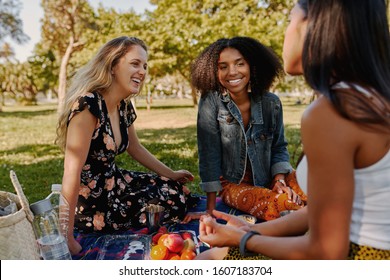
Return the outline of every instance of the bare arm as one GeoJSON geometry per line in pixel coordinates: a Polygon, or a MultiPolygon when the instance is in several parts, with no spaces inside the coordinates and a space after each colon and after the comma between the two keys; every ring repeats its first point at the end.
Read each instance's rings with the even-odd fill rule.
{"type": "Polygon", "coordinates": [[[260,232],[262,235],[273,236],[295,236],[304,234],[308,229],[308,218],[307,207],[304,208],[282,217],[274,220],[253,225],[249,229],[260,232]]]}
{"type": "Polygon", "coordinates": [[[78,253],[81,249],[81,247],[75,240],[73,234],[75,212],[75,208],[77,203],[80,185],[80,175],[87,156],[90,145],[91,138],[96,124],[96,119],[88,110],[84,110],[73,117],[69,124],[68,128],[65,153],[64,166],[64,173],[62,183],[62,194],[69,203],[69,216],[68,239],[69,248],[72,254],[78,253]]]}
{"type": "Polygon", "coordinates": [[[185,170],[174,171],[159,160],[153,155],[140,143],[135,130],[134,123],[128,129],[129,140],[129,144],[127,150],[130,156],[147,168],[151,170],[161,176],[184,182],[184,181],[193,179],[193,175],[189,172],[185,170]]]}

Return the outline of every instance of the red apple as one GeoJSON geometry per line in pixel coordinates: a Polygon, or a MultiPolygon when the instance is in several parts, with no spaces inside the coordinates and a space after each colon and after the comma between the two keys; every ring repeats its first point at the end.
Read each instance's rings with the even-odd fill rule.
{"type": "Polygon", "coordinates": [[[180,235],[181,234],[171,233],[163,240],[164,247],[165,246],[166,246],[170,252],[178,253],[179,252],[183,249],[184,245],[184,241],[180,235]]]}
{"type": "Polygon", "coordinates": [[[157,243],[159,244],[157,245],[162,245],[166,246],[164,244],[165,240],[168,236],[170,234],[164,233],[166,234],[162,234],[159,238],[157,243]]]}
{"type": "Polygon", "coordinates": [[[189,239],[193,239],[193,237],[191,233],[189,232],[185,232],[181,233],[181,238],[182,236],[183,240],[189,239]]]}
{"type": "Polygon", "coordinates": [[[190,250],[195,251],[196,248],[195,243],[192,239],[188,238],[186,239],[185,239],[183,243],[184,243],[184,245],[182,251],[182,252],[186,250],[190,250]]]}
{"type": "Polygon", "coordinates": [[[159,233],[163,233],[164,234],[168,232],[168,231],[167,227],[163,226],[161,226],[158,230],[157,232],[159,233]]]}
{"type": "Polygon", "coordinates": [[[154,244],[158,244],[158,242],[159,238],[164,234],[160,232],[161,233],[156,233],[152,238],[152,243],[154,244]]]}

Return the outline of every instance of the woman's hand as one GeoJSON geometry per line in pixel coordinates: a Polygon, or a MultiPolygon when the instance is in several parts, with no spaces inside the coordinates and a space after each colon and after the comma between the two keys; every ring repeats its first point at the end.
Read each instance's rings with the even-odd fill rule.
{"type": "Polygon", "coordinates": [[[288,197],[288,199],[298,205],[302,205],[302,201],[299,195],[293,190],[284,183],[284,181],[276,181],[274,184],[272,191],[276,192],[280,194],[285,193],[287,193],[288,197]]]}
{"type": "Polygon", "coordinates": [[[208,215],[204,215],[206,216],[201,216],[200,220],[199,231],[199,239],[204,242],[214,247],[223,247],[227,246],[231,247],[235,246],[236,247],[238,246],[242,237],[246,233],[247,232],[243,230],[234,226],[218,224],[214,218],[208,215]]]}
{"type": "Polygon", "coordinates": [[[213,209],[212,214],[216,219],[221,219],[226,221],[227,223],[227,225],[239,228],[243,230],[248,231],[250,230],[250,224],[244,220],[239,217],[222,212],[215,210],[214,211],[213,209]]]}
{"type": "Polygon", "coordinates": [[[68,236],[68,244],[69,250],[72,256],[80,252],[82,249],[81,245],[77,242],[73,236],[68,236]]]}
{"type": "Polygon", "coordinates": [[[173,176],[171,176],[171,179],[177,181],[181,183],[185,183],[194,179],[194,176],[189,171],[185,170],[179,170],[177,171],[173,171],[173,176]]]}
{"type": "Polygon", "coordinates": [[[207,215],[207,212],[188,212],[184,219],[183,219],[182,223],[185,224],[191,221],[192,220],[196,220],[200,219],[201,216],[206,215],[207,215]]]}

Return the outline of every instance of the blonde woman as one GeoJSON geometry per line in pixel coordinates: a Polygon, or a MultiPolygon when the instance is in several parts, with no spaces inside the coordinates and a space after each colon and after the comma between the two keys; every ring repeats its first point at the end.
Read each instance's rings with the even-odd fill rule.
{"type": "Polygon", "coordinates": [[[72,254],[78,253],[82,248],[74,237],[74,231],[81,233],[99,232],[106,233],[125,231],[131,228],[143,226],[146,220],[142,210],[150,200],[157,200],[166,209],[164,220],[184,218],[187,208],[186,202],[188,191],[181,183],[193,179],[193,175],[185,170],[173,171],[154,156],[139,142],[134,125],[137,116],[129,98],[139,94],[147,74],[147,48],[144,42],[138,38],[124,36],[112,40],[105,44],[91,61],[77,73],[68,92],[60,118],[57,131],[58,136],[57,141],[65,152],[62,194],[68,202],[70,207],[68,238],[68,244],[72,254]],[[115,157],[125,151],[134,159],[147,168],[156,173],[147,173],[124,170],[116,165],[115,157]]]}

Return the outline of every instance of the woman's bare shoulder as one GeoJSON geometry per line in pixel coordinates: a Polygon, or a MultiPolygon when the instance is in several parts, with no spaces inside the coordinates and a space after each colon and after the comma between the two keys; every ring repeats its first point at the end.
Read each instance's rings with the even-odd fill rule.
{"type": "Polygon", "coordinates": [[[340,114],[326,97],[321,96],[312,103],[305,111],[301,120],[301,130],[303,143],[307,145],[311,143],[317,144],[321,143],[323,145],[336,142],[339,147],[343,146],[347,146],[352,149],[354,149],[358,146],[357,139],[359,140],[360,130],[356,124],[345,118],[340,114]]]}
{"type": "Polygon", "coordinates": [[[325,96],[320,96],[307,107],[303,114],[301,119],[302,125],[319,125],[323,126],[328,124],[332,125],[336,122],[346,121],[337,111],[329,100],[325,96]]]}

